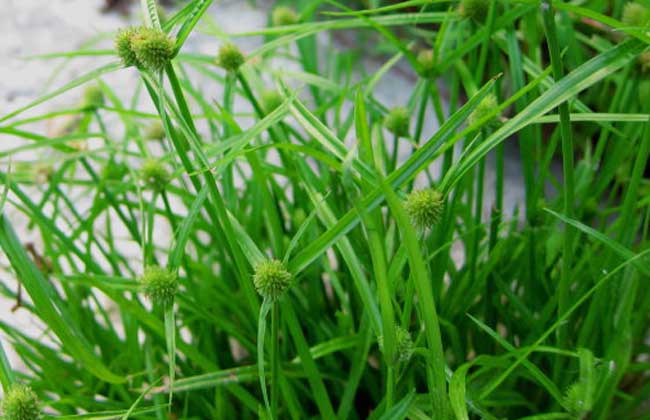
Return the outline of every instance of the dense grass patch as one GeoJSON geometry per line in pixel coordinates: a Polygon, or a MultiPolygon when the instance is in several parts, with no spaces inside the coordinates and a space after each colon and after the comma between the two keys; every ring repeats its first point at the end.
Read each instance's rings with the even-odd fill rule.
{"type": "Polygon", "coordinates": [[[191,0],[163,19],[154,0],[142,0],[143,25],[117,31],[114,48],[51,53],[40,60],[98,58],[107,62],[27,105],[0,115],[2,139],[0,246],[5,253],[0,290],[17,312],[29,312],[42,328],[38,335],[18,328],[12,317],[1,320],[0,381],[5,394],[0,408],[7,420],[32,420],[40,410],[45,417],[99,419],[308,419],[650,419],[650,292],[648,155],[650,142],[650,4],[594,0],[571,3],[527,0],[432,0],[345,2],[318,0],[287,2],[269,12],[269,27],[248,33],[222,34],[205,14],[212,0],[191,0]],[[396,79],[398,70],[414,81],[406,103],[382,103],[376,90],[396,79]],[[209,55],[184,51],[185,40],[197,29],[213,38],[215,51],[209,55]],[[128,97],[104,79],[114,71],[138,74],[138,86],[128,97]],[[49,109],[46,103],[75,88],[84,90],[78,106],[49,109]],[[68,122],[55,136],[37,131],[42,123],[65,116],[68,122]],[[28,245],[15,226],[24,219],[39,240],[28,245]],[[519,184],[525,193],[522,202],[506,201],[507,192],[519,184]],[[263,38],[256,50],[242,51],[241,38],[263,38]],[[356,42],[344,48],[335,36],[342,31],[356,42]],[[17,354],[21,367],[13,366],[6,354],[17,354]],[[505,177],[512,167],[522,168],[518,175],[505,177]],[[506,159],[506,146],[517,154],[506,159]]]}

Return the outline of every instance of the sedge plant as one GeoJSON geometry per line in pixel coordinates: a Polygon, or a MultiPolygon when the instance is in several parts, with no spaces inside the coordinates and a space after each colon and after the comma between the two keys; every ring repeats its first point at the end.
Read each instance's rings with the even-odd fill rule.
{"type": "Polygon", "coordinates": [[[279,2],[267,10],[269,26],[246,32],[222,33],[209,18],[219,15],[219,1],[185,1],[163,21],[154,0],[142,0],[143,24],[117,28],[106,48],[53,52],[36,60],[93,60],[87,72],[17,109],[0,113],[1,156],[0,291],[13,310],[0,321],[0,415],[7,420],[92,418],[177,419],[643,419],[649,416],[650,258],[650,173],[649,4],[622,0],[569,2],[496,0],[339,2],[331,0],[279,2]],[[110,82],[111,73],[130,72],[138,82],[127,92],[110,82]],[[185,43],[190,36],[205,36],[213,51],[193,52],[185,43]],[[62,131],[44,134],[42,124],[65,115],[69,120],[62,131]],[[72,106],[47,107],[62,94],[79,94],[72,106]],[[29,316],[38,332],[21,328],[13,315],[29,316]],[[395,95],[395,77],[409,78],[408,91],[395,95]],[[244,47],[243,38],[257,39],[257,48],[244,47]],[[341,31],[356,42],[340,42],[341,31]]]}

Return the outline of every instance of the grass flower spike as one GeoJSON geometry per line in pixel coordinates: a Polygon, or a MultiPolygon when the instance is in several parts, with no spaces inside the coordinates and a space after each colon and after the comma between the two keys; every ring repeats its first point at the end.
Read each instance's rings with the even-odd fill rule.
{"type": "Polygon", "coordinates": [[[3,417],[4,420],[37,420],[41,418],[41,411],[37,396],[29,386],[23,385],[13,385],[13,387],[7,392],[1,405],[3,417]]]}
{"type": "Polygon", "coordinates": [[[393,134],[398,137],[408,137],[409,133],[410,117],[409,112],[406,108],[402,107],[398,107],[392,109],[386,116],[384,120],[384,125],[387,130],[393,134]]]}
{"type": "Polygon", "coordinates": [[[169,182],[170,180],[170,175],[163,163],[154,159],[149,159],[145,161],[140,169],[140,177],[148,188],[154,191],[162,191],[169,182]]]}
{"type": "Polygon", "coordinates": [[[490,7],[490,0],[462,0],[459,6],[458,12],[462,18],[469,18],[475,21],[480,23],[484,22],[490,7]]]}
{"type": "Polygon", "coordinates": [[[102,90],[99,86],[95,85],[89,85],[84,91],[81,102],[81,107],[88,110],[92,110],[96,109],[104,104],[104,95],[102,90]]]}
{"type": "Polygon", "coordinates": [[[434,52],[432,49],[424,49],[419,52],[417,57],[418,69],[418,74],[425,78],[432,78],[436,76],[435,71],[436,64],[434,52]]]}
{"type": "MultiPolygon", "coordinates": [[[[473,112],[469,115],[468,120],[469,125],[472,125],[476,123],[491,114],[498,106],[498,102],[496,97],[494,94],[490,94],[481,101],[473,112]]],[[[484,126],[493,127],[499,125],[500,115],[495,115],[486,122],[484,126]]]]}
{"type": "Polygon", "coordinates": [[[139,64],[145,68],[153,72],[160,72],[170,62],[173,57],[175,48],[175,44],[174,40],[161,30],[150,28],[141,28],[131,38],[131,47],[134,52],[139,64]]]}
{"type": "Polygon", "coordinates": [[[625,4],[622,14],[622,22],[627,26],[634,28],[644,28],[650,25],[650,11],[647,7],[642,4],[635,2],[630,2],[625,4]]]}
{"type": "Polygon", "coordinates": [[[266,115],[270,114],[276,109],[284,102],[284,98],[275,90],[264,90],[261,96],[261,105],[262,109],[266,115]]]}
{"type": "Polygon", "coordinates": [[[283,26],[295,24],[299,21],[299,17],[297,13],[292,8],[284,6],[278,6],[273,10],[272,15],[272,22],[273,26],[283,26]]]}
{"type": "Polygon", "coordinates": [[[156,304],[167,306],[173,303],[174,297],[178,289],[177,274],[165,268],[157,266],[147,266],[145,269],[143,274],[140,279],[140,283],[142,284],[145,294],[156,304]]]}
{"type": "Polygon", "coordinates": [[[245,61],[245,57],[241,51],[235,44],[229,42],[224,44],[220,47],[217,59],[217,64],[224,69],[229,72],[237,72],[242,65],[243,65],[245,61]]]}
{"type": "Polygon", "coordinates": [[[281,296],[291,285],[292,275],[286,269],[284,265],[281,261],[274,259],[269,259],[258,264],[255,268],[255,272],[253,278],[254,285],[258,293],[263,297],[268,299],[275,300],[281,296]]]}
{"type": "Polygon", "coordinates": [[[122,62],[125,67],[136,66],[139,64],[135,53],[132,47],[131,42],[132,38],[138,31],[138,29],[134,28],[121,29],[123,30],[118,31],[117,35],[115,39],[115,47],[116,51],[122,62]]]}
{"type": "MultiPolygon", "coordinates": [[[[396,346],[397,360],[400,362],[405,362],[409,361],[413,354],[415,347],[409,331],[405,329],[400,326],[397,326],[395,331],[396,335],[396,346]]],[[[379,336],[378,341],[379,348],[383,352],[384,341],[383,336],[379,336]]]]}
{"type": "Polygon", "coordinates": [[[164,139],[166,134],[163,125],[160,121],[155,121],[148,126],[145,130],[144,135],[145,140],[160,141],[164,139]]]}
{"type": "Polygon", "coordinates": [[[437,224],[440,220],[444,207],[444,200],[442,194],[433,188],[417,190],[410,193],[406,198],[404,203],[404,207],[411,220],[412,224],[417,228],[423,230],[430,228],[437,224]]]}

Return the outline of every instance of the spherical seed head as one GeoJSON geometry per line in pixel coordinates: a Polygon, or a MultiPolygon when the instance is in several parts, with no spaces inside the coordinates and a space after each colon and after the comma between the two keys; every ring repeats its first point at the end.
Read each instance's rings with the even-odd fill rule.
{"type": "Polygon", "coordinates": [[[442,194],[433,188],[417,190],[410,193],[406,198],[404,203],[404,207],[411,220],[412,224],[417,228],[423,230],[430,228],[437,224],[440,220],[444,207],[444,200],[442,194]]]}
{"type": "MultiPolygon", "coordinates": [[[[405,362],[411,359],[414,350],[414,344],[411,337],[409,331],[399,326],[395,329],[396,341],[396,352],[397,360],[401,362],[405,362]]],[[[384,337],[379,335],[378,340],[379,347],[382,352],[384,351],[384,337]]]]}
{"type": "Polygon", "coordinates": [[[147,187],[155,191],[162,191],[169,182],[170,180],[170,176],[166,168],[162,162],[152,159],[148,159],[143,164],[140,170],[140,176],[147,187]]]}
{"type": "Polygon", "coordinates": [[[428,78],[435,77],[435,71],[436,63],[433,49],[426,49],[420,51],[417,56],[418,70],[418,74],[423,77],[428,78]]]}
{"type": "Polygon", "coordinates": [[[273,26],[282,26],[296,24],[299,20],[299,16],[292,8],[284,6],[278,6],[273,10],[272,15],[272,22],[273,26]]]}
{"type": "Polygon", "coordinates": [[[141,28],[131,39],[131,45],[139,63],[145,68],[153,72],[159,72],[168,64],[173,57],[175,48],[175,44],[174,40],[161,30],[150,28],[141,28]]]}
{"type": "Polygon", "coordinates": [[[465,18],[469,18],[478,22],[484,22],[489,10],[491,0],[462,0],[459,6],[458,11],[461,17],[465,18]]]}
{"type": "Polygon", "coordinates": [[[138,30],[134,28],[128,28],[119,30],[115,39],[115,48],[119,57],[121,58],[123,64],[127,67],[134,66],[138,66],[138,60],[134,51],[131,45],[131,40],[138,30]]]}
{"type": "Polygon", "coordinates": [[[128,173],[128,168],[124,162],[118,162],[111,158],[101,170],[101,175],[104,180],[111,182],[116,182],[122,180],[124,176],[128,173]]]}
{"type": "Polygon", "coordinates": [[[409,113],[407,109],[402,107],[398,107],[392,109],[386,116],[384,120],[384,125],[386,129],[395,135],[399,137],[408,137],[409,133],[410,117],[409,113]]]}
{"type": "Polygon", "coordinates": [[[650,51],[647,51],[640,54],[638,60],[640,65],[643,72],[649,72],[650,70],[650,51]]]}
{"type": "Polygon", "coordinates": [[[292,275],[288,272],[281,261],[274,259],[269,259],[258,264],[255,268],[255,272],[253,278],[254,285],[258,293],[265,298],[273,300],[278,298],[290,287],[292,279],[292,275]]]}
{"type": "Polygon", "coordinates": [[[243,65],[245,61],[245,57],[241,51],[235,44],[231,43],[225,43],[220,47],[219,52],[217,58],[217,64],[224,69],[229,72],[236,72],[243,65]]]}
{"type": "Polygon", "coordinates": [[[266,90],[262,92],[261,99],[261,105],[263,110],[265,114],[270,114],[276,109],[284,102],[284,98],[275,90],[266,90]]]}
{"type": "MultiPolygon", "coordinates": [[[[468,119],[468,123],[472,125],[486,117],[493,112],[498,106],[498,102],[496,96],[493,94],[489,94],[480,102],[473,112],[469,115],[468,119]]],[[[491,118],[484,124],[487,126],[494,126],[498,125],[499,121],[499,115],[496,115],[491,118]]]]}
{"type": "Polygon", "coordinates": [[[144,135],[145,140],[151,140],[160,141],[164,139],[166,134],[163,124],[159,121],[155,121],[148,126],[145,130],[144,135]]]}
{"type": "Polygon", "coordinates": [[[642,28],[648,26],[650,23],[650,10],[642,4],[635,2],[629,2],[625,4],[622,15],[622,22],[626,25],[630,27],[642,28]]]}
{"type": "Polygon", "coordinates": [[[51,180],[54,173],[54,169],[51,164],[43,163],[38,163],[38,164],[31,166],[32,172],[33,181],[37,184],[46,184],[51,180]]]}
{"type": "Polygon", "coordinates": [[[140,279],[142,285],[145,293],[154,303],[166,306],[172,304],[176,293],[178,289],[178,282],[176,273],[164,268],[157,266],[147,266],[145,269],[143,274],[140,279]]]}
{"type": "Polygon", "coordinates": [[[2,409],[3,419],[8,420],[37,420],[41,418],[41,412],[37,396],[29,386],[23,385],[14,385],[7,393],[1,405],[2,409]]]}
{"type": "Polygon", "coordinates": [[[102,89],[97,85],[90,85],[84,90],[83,95],[81,101],[81,107],[87,109],[95,109],[103,105],[104,105],[104,95],[102,89]]]}

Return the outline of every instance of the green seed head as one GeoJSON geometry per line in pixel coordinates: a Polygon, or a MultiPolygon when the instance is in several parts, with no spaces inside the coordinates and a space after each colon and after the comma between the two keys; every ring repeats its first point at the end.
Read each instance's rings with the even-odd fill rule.
{"type": "Polygon", "coordinates": [[[3,419],[8,420],[37,420],[41,418],[41,412],[37,396],[29,386],[23,385],[14,385],[7,393],[1,405],[2,409],[3,419]]]}
{"type": "Polygon", "coordinates": [[[435,68],[436,64],[434,53],[433,49],[426,49],[420,51],[417,57],[418,69],[418,73],[421,77],[428,78],[432,78],[436,76],[435,68]]]}
{"type": "Polygon", "coordinates": [[[284,6],[278,6],[273,10],[272,15],[272,22],[273,26],[282,26],[295,24],[299,21],[299,17],[295,11],[292,8],[284,6]]]}
{"type": "Polygon", "coordinates": [[[33,181],[37,184],[43,185],[49,183],[54,173],[54,169],[51,164],[43,163],[38,163],[35,165],[31,166],[33,181]]]}
{"type": "Polygon", "coordinates": [[[145,294],[156,304],[161,304],[165,306],[172,304],[176,293],[178,289],[178,282],[176,273],[158,266],[147,266],[145,269],[143,274],[140,279],[140,283],[142,284],[145,294]]]}
{"type": "Polygon", "coordinates": [[[439,222],[444,208],[444,200],[442,194],[433,188],[417,190],[410,193],[406,198],[404,203],[404,207],[411,220],[412,224],[418,229],[425,230],[434,226],[439,222]]]}
{"type": "Polygon", "coordinates": [[[274,300],[278,298],[290,287],[292,279],[292,275],[288,272],[281,261],[274,259],[269,259],[258,264],[255,268],[255,272],[253,278],[254,285],[257,291],[262,297],[274,300]]]}
{"type": "Polygon", "coordinates": [[[392,109],[386,116],[384,120],[384,125],[386,129],[395,135],[399,137],[408,137],[409,133],[410,117],[409,113],[407,109],[402,107],[398,107],[392,109]]]}
{"type": "Polygon", "coordinates": [[[642,4],[635,2],[629,2],[625,4],[622,15],[622,21],[626,26],[638,28],[642,28],[647,27],[650,23],[650,10],[642,4]]]}
{"type": "Polygon", "coordinates": [[[140,65],[153,72],[160,72],[170,62],[173,57],[175,48],[175,44],[174,40],[161,30],[150,28],[141,28],[131,38],[131,46],[140,65]]]}
{"type": "Polygon", "coordinates": [[[160,121],[155,121],[148,126],[145,130],[144,135],[145,140],[160,141],[164,139],[166,134],[163,125],[160,121]]]}
{"type": "MultiPolygon", "coordinates": [[[[469,115],[468,119],[468,123],[471,125],[481,120],[491,114],[498,106],[498,102],[496,96],[493,94],[489,94],[480,102],[473,112],[469,115]]],[[[484,124],[489,127],[493,127],[499,125],[500,115],[495,115],[484,124]]]]}
{"type": "Polygon", "coordinates": [[[162,191],[169,182],[170,180],[170,176],[164,164],[158,160],[148,159],[143,164],[140,170],[140,177],[148,188],[155,191],[162,191]]]}
{"type": "Polygon", "coordinates": [[[270,114],[276,109],[284,102],[284,98],[275,90],[264,90],[261,96],[261,103],[262,109],[266,115],[270,114]]]}
{"type": "Polygon", "coordinates": [[[132,28],[128,28],[119,30],[115,39],[115,47],[116,51],[122,62],[126,67],[134,66],[138,66],[138,60],[134,51],[131,45],[131,40],[138,31],[138,29],[132,28]]]}
{"type": "Polygon", "coordinates": [[[219,52],[217,58],[217,64],[224,69],[229,72],[237,72],[244,63],[245,62],[245,58],[243,54],[239,48],[234,44],[229,42],[224,44],[220,47],[219,52]]]}
{"type": "Polygon", "coordinates": [[[462,0],[459,6],[458,11],[461,17],[465,18],[469,18],[475,21],[480,23],[484,22],[489,10],[491,0],[462,0]]]}
{"type": "Polygon", "coordinates": [[[122,180],[128,172],[128,168],[126,164],[122,162],[118,162],[111,158],[107,163],[101,170],[101,176],[105,181],[112,182],[116,182],[122,180]]]}
{"type": "Polygon", "coordinates": [[[104,105],[104,95],[102,89],[97,85],[89,85],[84,91],[81,102],[81,107],[85,109],[92,110],[104,105]]]}
{"type": "MultiPolygon", "coordinates": [[[[407,362],[411,357],[414,351],[414,344],[411,337],[409,331],[399,326],[395,329],[396,339],[396,346],[397,360],[401,362],[407,362]]],[[[379,336],[378,339],[379,348],[383,353],[384,340],[384,336],[379,336]]]]}
{"type": "Polygon", "coordinates": [[[638,59],[640,67],[643,72],[650,72],[650,51],[647,51],[640,54],[638,59]]]}

